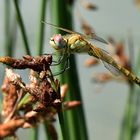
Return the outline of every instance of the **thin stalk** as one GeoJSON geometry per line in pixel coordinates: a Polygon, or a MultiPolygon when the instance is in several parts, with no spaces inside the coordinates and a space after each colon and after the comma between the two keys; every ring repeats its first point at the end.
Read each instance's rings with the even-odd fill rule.
{"type": "Polygon", "coordinates": [[[46,4],[47,0],[42,0],[41,2],[40,13],[39,28],[38,44],[37,51],[38,55],[42,54],[43,50],[44,36],[45,38],[44,32],[45,34],[45,24],[44,24],[40,21],[45,21],[46,11],[46,4]]]}
{"type": "Polygon", "coordinates": [[[17,18],[19,25],[22,35],[23,39],[26,52],[28,55],[31,55],[30,48],[29,50],[29,45],[26,33],[23,20],[21,14],[18,2],[20,0],[14,0],[14,4],[16,12],[17,18]]]}
{"type": "Polygon", "coordinates": [[[120,137],[119,139],[122,140],[132,140],[132,131],[133,123],[134,111],[135,105],[134,107],[135,103],[134,105],[135,101],[136,93],[133,93],[134,89],[132,88],[130,88],[129,93],[128,99],[125,112],[122,125],[120,137]]]}
{"type": "Polygon", "coordinates": [[[31,129],[30,130],[30,135],[28,139],[33,140],[38,140],[38,127],[36,127],[31,129]]]}
{"type": "Polygon", "coordinates": [[[4,5],[5,6],[4,9],[4,18],[5,32],[5,46],[6,56],[9,52],[9,46],[8,48],[7,43],[9,40],[9,32],[10,28],[9,30],[10,26],[10,9],[11,11],[10,6],[10,1],[8,0],[3,1],[5,2],[4,5]]]}
{"type": "Polygon", "coordinates": [[[10,1],[8,0],[3,1],[5,2],[5,3],[4,7],[5,5],[4,12],[5,13],[4,17],[5,33],[5,55],[8,56],[12,56],[14,52],[14,48],[16,40],[16,27],[17,29],[15,20],[14,18],[12,22],[11,19],[11,8],[10,1]]]}
{"type": "Polygon", "coordinates": [[[4,5],[5,6],[4,11],[4,18],[5,24],[4,22],[5,28],[5,35],[8,35],[10,28],[10,10],[11,12],[10,1],[8,0],[3,1],[5,2],[4,5]]]}
{"type": "MultiPolygon", "coordinates": [[[[136,93],[134,94],[136,94],[135,100],[136,98],[135,103],[135,110],[133,120],[133,126],[132,133],[132,137],[135,137],[139,129],[139,119],[140,115],[139,117],[140,109],[140,88],[139,87],[135,85],[134,88],[134,90],[132,94],[136,93]]],[[[140,50],[139,48],[139,52],[138,56],[136,64],[137,62],[137,64],[135,68],[135,71],[138,76],[139,78],[140,76],[140,71],[139,73],[140,69],[140,64],[139,66],[140,62],[139,56],[140,54],[140,50]]]]}
{"type": "MultiPolygon", "coordinates": [[[[135,86],[137,85],[131,84],[133,85],[129,85],[130,90],[129,91],[129,95],[124,116],[121,130],[120,137],[119,139],[122,140],[130,140],[134,139],[135,135],[136,137],[136,132],[138,132],[138,128],[139,129],[137,124],[138,124],[139,109],[140,105],[140,91],[139,87],[135,86]]],[[[139,78],[140,76],[140,72],[139,74],[140,67],[139,62],[140,58],[139,60],[139,56],[138,54],[138,59],[137,59],[138,61],[136,66],[135,69],[132,70],[135,71],[136,75],[138,75],[139,78]]],[[[134,53],[133,49],[132,51],[133,46],[132,39],[130,43],[129,41],[129,47],[132,47],[130,48],[132,49],[129,48],[130,51],[131,49],[131,54],[132,53],[134,53]]],[[[132,61],[134,64],[134,57],[133,57],[131,63],[132,65],[132,61]]],[[[139,50],[139,55],[140,53],[140,48],[139,50]]],[[[130,55],[133,56],[135,55],[133,54],[130,55]]],[[[132,66],[131,67],[132,69],[132,66]]]]}
{"type": "Polygon", "coordinates": [[[47,132],[49,132],[48,123],[49,122],[45,121],[44,124],[45,133],[47,138],[47,140],[51,140],[51,135],[47,132]]]}
{"type": "MultiPolygon", "coordinates": [[[[21,32],[24,44],[25,50],[28,55],[31,55],[30,48],[29,50],[29,45],[27,36],[24,24],[21,13],[19,6],[18,0],[14,0],[14,4],[16,13],[17,19],[21,32]]],[[[38,138],[38,128],[37,127],[33,129],[30,129],[33,131],[30,131],[30,139],[35,140],[39,139],[38,138]]]]}
{"type": "MultiPolygon", "coordinates": [[[[80,105],[80,106],[70,111],[68,111],[64,114],[67,116],[68,126],[69,128],[73,124],[72,129],[69,130],[69,131],[71,138],[69,139],[73,139],[88,140],[87,130],[86,126],[84,113],[83,104],[80,105]]],[[[66,98],[66,100],[77,100],[81,101],[82,104],[83,103],[81,94],[79,94],[80,92],[79,84],[78,80],[77,73],[74,72],[77,71],[75,59],[75,56],[73,56],[72,58],[71,56],[70,67],[71,69],[66,72],[66,75],[72,75],[70,76],[65,76],[65,82],[68,83],[69,87],[69,93],[67,93],[66,98]],[[72,84],[74,81],[74,85],[72,84]]]]}
{"type": "Polygon", "coordinates": [[[134,58],[134,44],[132,36],[132,34],[133,33],[129,32],[128,40],[129,54],[129,55],[130,60],[129,58],[130,62],[131,69],[135,68],[134,67],[134,61],[135,63],[134,58]]]}
{"type": "Polygon", "coordinates": [[[139,51],[137,56],[137,60],[135,70],[137,71],[134,71],[140,75],[140,71],[139,73],[140,67],[140,49],[137,51],[139,51]]]}
{"type": "MultiPolygon", "coordinates": [[[[58,2],[57,0],[52,0],[51,3],[51,8],[52,6],[51,13],[52,13],[51,16],[51,22],[59,26],[61,25],[61,19],[59,19],[62,15],[60,13],[59,8],[60,10],[59,5],[60,7],[59,2],[60,2],[61,5],[62,3],[62,1],[61,0],[58,2]]],[[[63,112],[59,112],[58,115],[60,126],[63,138],[63,140],[67,139],[68,140],[69,140],[69,134],[65,131],[67,130],[66,125],[66,124],[63,112]]],[[[62,65],[60,65],[56,67],[56,70],[59,71],[62,67],[62,65]]],[[[58,33],[60,32],[56,29],[53,29],[53,32],[58,33]]]]}
{"type": "MultiPolygon", "coordinates": [[[[59,111],[58,109],[58,116],[61,129],[63,138],[64,140],[68,138],[68,136],[67,134],[66,136],[67,132],[65,128],[67,128],[65,126],[64,115],[62,111],[62,106],[63,108],[62,103],[59,111]]],[[[56,84],[54,83],[53,74],[52,74],[50,69],[51,76],[49,77],[51,82],[51,84],[56,92],[57,93],[59,93],[60,99],[61,101],[61,96],[59,91],[61,90],[57,88],[59,87],[56,87],[56,84]]],[[[47,126],[46,125],[46,127],[47,127],[47,126]]]]}
{"type": "Polygon", "coordinates": [[[17,24],[15,20],[11,23],[11,27],[8,34],[7,33],[6,39],[7,41],[5,43],[5,50],[6,56],[13,56],[14,54],[15,45],[16,41],[17,29],[17,24]]]}

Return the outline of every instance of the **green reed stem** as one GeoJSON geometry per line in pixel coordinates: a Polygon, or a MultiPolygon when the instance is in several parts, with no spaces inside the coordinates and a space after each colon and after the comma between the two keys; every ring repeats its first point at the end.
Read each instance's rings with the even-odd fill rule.
{"type": "MultiPolygon", "coordinates": [[[[64,140],[66,139],[69,140],[78,140],[76,139],[84,140],[88,140],[87,132],[84,114],[83,107],[82,105],[74,109],[64,112],[64,118],[61,125],[61,128],[64,140]],[[65,136],[64,134],[65,132],[65,136]]],[[[70,70],[59,76],[61,82],[63,83],[67,83],[69,87],[69,91],[64,99],[68,101],[73,100],[80,100],[82,103],[82,98],[81,96],[79,83],[78,79],[78,75],[76,66],[75,57],[73,54],[70,58],[70,70]]],[[[51,22],[56,25],[59,26],[66,28],[72,28],[72,3],[71,5],[67,2],[64,0],[52,0],[52,14],[51,18],[52,20],[51,22]]],[[[64,63],[63,63],[57,67],[58,72],[59,70],[64,68],[64,63]]],[[[54,29],[55,33],[59,33],[63,34],[65,32],[59,32],[61,31],[54,29]]],[[[61,118],[60,114],[59,113],[59,118],[61,118]]]]}
{"type": "Polygon", "coordinates": [[[17,29],[17,25],[14,18],[15,18],[13,15],[13,19],[10,19],[12,15],[11,14],[11,7],[10,3],[11,4],[9,0],[5,0],[4,3],[5,1],[5,6],[4,13],[5,13],[4,17],[5,33],[5,55],[8,56],[13,56],[15,46],[16,38],[17,29]]]}
{"type": "Polygon", "coordinates": [[[133,90],[134,89],[130,88],[128,99],[125,112],[122,125],[120,137],[119,139],[122,140],[132,140],[132,128],[133,122],[134,108],[134,106],[135,98],[136,94],[131,92],[133,92],[133,90]]]}
{"type": "Polygon", "coordinates": [[[10,28],[10,10],[11,12],[10,1],[8,0],[3,1],[5,2],[4,5],[5,6],[4,9],[4,18],[5,24],[4,22],[5,28],[5,34],[8,35],[10,28]]]}
{"type": "Polygon", "coordinates": [[[44,40],[45,34],[44,36],[45,30],[45,24],[44,24],[40,21],[45,21],[46,11],[46,4],[47,0],[43,0],[39,3],[41,3],[40,11],[40,15],[39,20],[40,18],[39,23],[39,29],[38,44],[37,51],[38,55],[42,54],[43,52],[43,46],[44,40]]]}
{"type": "MultiPolygon", "coordinates": [[[[129,85],[129,94],[127,103],[124,116],[123,119],[121,131],[119,140],[133,140],[135,138],[136,134],[137,133],[139,128],[138,123],[138,119],[140,107],[140,90],[138,86],[133,84],[131,85],[129,85]]],[[[139,73],[140,68],[139,61],[140,63],[139,59],[140,55],[139,56],[138,54],[137,64],[136,66],[133,70],[139,78],[140,76],[140,71],[139,73]]],[[[133,44],[131,41],[131,46],[128,47],[134,48],[133,44]]],[[[140,50],[139,48],[139,55],[140,54],[140,50]]],[[[133,51],[131,50],[131,53],[135,51],[133,51]]],[[[132,54],[130,55],[134,56],[134,54],[132,54]]],[[[134,62],[133,60],[131,61],[134,62]]],[[[135,58],[131,58],[133,59],[135,58]]]]}
{"type": "Polygon", "coordinates": [[[29,45],[26,33],[23,20],[21,14],[18,2],[20,0],[14,0],[14,4],[16,12],[17,18],[21,32],[23,39],[26,52],[28,55],[31,55],[30,48],[29,50],[29,45]]]}
{"type": "Polygon", "coordinates": [[[48,126],[49,128],[48,123],[46,120],[43,124],[44,124],[43,127],[44,125],[45,132],[47,139],[47,140],[51,140],[51,135],[47,132],[49,132],[49,130],[48,126]]]}

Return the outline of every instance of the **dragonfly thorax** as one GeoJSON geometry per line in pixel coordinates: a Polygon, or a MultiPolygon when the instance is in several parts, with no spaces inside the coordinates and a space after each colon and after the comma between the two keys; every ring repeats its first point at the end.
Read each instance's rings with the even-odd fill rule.
{"type": "Polygon", "coordinates": [[[57,50],[63,49],[66,45],[66,39],[65,41],[61,34],[57,34],[53,36],[52,36],[50,40],[50,43],[51,47],[52,47],[57,50]]]}

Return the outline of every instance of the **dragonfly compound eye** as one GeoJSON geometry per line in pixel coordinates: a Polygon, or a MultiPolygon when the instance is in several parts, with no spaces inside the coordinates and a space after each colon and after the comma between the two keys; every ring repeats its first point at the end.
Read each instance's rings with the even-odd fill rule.
{"type": "Polygon", "coordinates": [[[62,34],[56,34],[58,35],[54,35],[50,40],[50,44],[54,49],[59,50],[65,47],[66,43],[66,42],[62,36],[60,35],[62,34]]]}

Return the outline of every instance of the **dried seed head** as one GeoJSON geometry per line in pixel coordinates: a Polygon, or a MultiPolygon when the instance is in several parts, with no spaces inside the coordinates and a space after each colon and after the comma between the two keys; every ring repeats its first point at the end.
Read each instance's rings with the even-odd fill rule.
{"type": "Polygon", "coordinates": [[[135,3],[138,7],[140,10],[140,0],[135,0],[135,3]]]}
{"type": "Polygon", "coordinates": [[[99,63],[99,61],[98,60],[93,58],[90,58],[86,60],[84,64],[86,67],[90,67],[95,65],[99,63]]]}
{"type": "Polygon", "coordinates": [[[73,109],[75,107],[79,106],[81,104],[80,101],[71,101],[67,102],[64,102],[64,109],[73,109]]]}
{"type": "Polygon", "coordinates": [[[8,56],[4,56],[6,57],[0,57],[0,62],[10,66],[11,65],[15,62],[16,59],[12,58],[8,56]]]}
{"type": "Polygon", "coordinates": [[[25,115],[26,118],[30,118],[36,116],[37,114],[37,112],[35,111],[29,111],[31,112],[27,112],[25,115]]]}
{"type": "MultiPolygon", "coordinates": [[[[28,68],[32,69],[32,70],[29,76],[30,81],[29,85],[22,82],[22,80],[20,76],[9,69],[6,69],[6,77],[2,87],[3,92],[7,93],[6,94],[3,99],[4,100],[3,105],[4,107],[3,112],[5,119],[4,124],[5,122],[4,126],[0,125],[0,139],[2,135],[6,136],[14,134],[17,128],[22,127],[26,128],[35,126],[38,123],[44,120],[47,120],[52,126],[52,122],[55,120],[54,117],[55,115],[61,107],[60,86],[60,84],[58,80],[54,79],[53,75],[51,75],[51,72],[50,65],[52,61],[52,57],[51,56],[47,56],[47,57],[42,56],[35,58],[31,56],[24,56],[23,59],[13,59],[9,57],[5,57],[4,59],[0,59],[0,63],[3,60],[3,63],[7,64],[14,68],[23,69],[28,68]],[[46,75],[49,70],[50,77],[46,77],[46,75]],[[20,122],[21,118],[23,118],[23,122],[19,124],[18,119],[20,122]],[[14,123],[13,125],[10,121],[14,119],[14,123]],[[3,131],[8,132],[3,134],[2,133],[3,131]],[[5,131],[4,127],[8,127],[5,131]],[[27,93],[28,93],[27,96],[23,96],[27,93]],[[9,122],[9,124],[6,123],[9,122]],[[21,112],[23,113],[18,113],[21,112]]],[[[54,133],[56,131],[54,130],[50,130],[54,133]]]]}
{"type": "Polygon", "coordinates": [[[4,124],[1,124],[0,127],[0,138],[3,138],[7,136],[12,136],[16,130],[17,128],[22,127],[25,122],[25,120],[23,119],[19,119],[17,120],[11,120],[4,124]]]}
{"type": "Polygon", "coordinates": [[[97,10],[98,9],[97,6],[89,2],[83,1],[82,4],[83,7],[88,10],[97,10]]]}
{"type": "Polygon", "coordinates": [[[5,117],[7,117],[12,111],[18,98],[17,91],[17,87],[11,83],[7,77],[5,77],[4,80],[2,87],[2,90],[5,95],[4,97],[3,95],[3,102],[2,115],[5,117]]]}
{"type": "Polygon", "coordinates": [[[94,31],[92,27],[87,23],[83,20],[81,22],[81,27],[84,33],[84,34],[89,35],[91,35],[94,31]]]}
{"type": "Polygon", "coordinates": [[[61,100],[63,101],[64,98],[66,93],[67,93],[68,89],[68,85],[67,84],[63,84],[61,87],[61,100]]]}
{"type": "Polygon", "coordinates": [[[38,78],[37,80],[38,74],[38,73],[32,70],[30,70],[29,78],[30,82],[29,87],[32,88],[37,88],[39,83],[38,78]]]}
{"type": "Polygon", "coordinates": [[[113,79],[113,76],[109,73],[94,73],[93,78],[92,78],[94,82],[103,83],[107,82],[113,79]]]}
{"type": "Polygon", "coordinates": [[[34,127],[31,123],[25,122],[23,126],[21,127],[24,128],[30,128],[34,127]]]}
{"type": "Polygon", "coordinates": [[[123,42],[121,42],[117,44],[116,47],[116,53],[119,57],[120,56],[124,55],[124,46],[123,42]]]}
{"type": "Polygon", "coordinates": [[[6,68],[5,72],[6,70],[6,75],[9,80],[10,81],[14,83],[21,83],[22,79],[21,79],[20,75],[16,74],[10,69],[6,68]]]}
{"type": "Polygon", "coordinates": [[[125,47],[123,42],[121,42],[117,44],[116,47],[116,55],[118,56],[119,62],[121,65],[130,70],[130,65],[127,55],[125,53],[125,49],[124,51],[125,47]]]}
{"type": "Polygon", "coordinates": [[[0,62],[9,66],[15,69],[24,69],[29,68],[35,71],[38,71],[39,72],[43,70],[48,70],[50,66],[50,65],[52,62],[52,56],[50,55],[46,56],[48,57],[43,56],[39,56],[35,58],[36,57],[28,56],[24,56],[23,59],[16,59],[9,57],[5,56],[7,57],[0,57],[0,62]]]}

